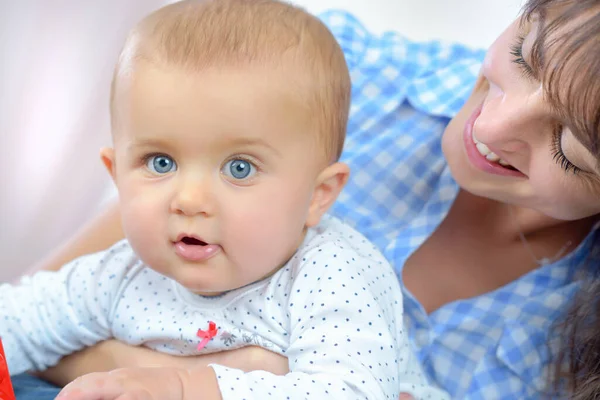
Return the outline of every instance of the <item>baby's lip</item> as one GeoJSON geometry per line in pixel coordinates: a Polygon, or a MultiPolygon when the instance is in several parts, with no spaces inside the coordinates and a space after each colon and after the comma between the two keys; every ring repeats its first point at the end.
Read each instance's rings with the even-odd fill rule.
{"type": "Polygon", "coordinates": [[[175,243],[182,242],[189,245],[199,245],[204,246],[209,244],[209,243],[197,235],[185,233],[182,233],[177,236],[177,239],[173,242],[175,243]]]}

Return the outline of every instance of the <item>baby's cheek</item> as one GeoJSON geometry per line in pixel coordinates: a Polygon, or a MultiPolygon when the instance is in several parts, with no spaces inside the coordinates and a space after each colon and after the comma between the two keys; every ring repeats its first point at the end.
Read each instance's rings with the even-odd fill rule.
{"type": "Polygon", "coordinates": [[[123,228],[126,235],[131,241],[146,240],[152,230],[147,230],[152,227],[153,222],[158,222],[154,219],[158,217],[153,213],[143,207],[135,206],[127,206],[121,208],[123,228]]]}
{"type": "Polygon", "coordinates": [[[142,197],[137,197],[128,202],[121,203],[121,208],[123,227],[126,236],[134,249],[145,262],[154,262],[157,255],[153,253],[159,249],[163,250],[164,243],[168,240],[168,230],[166,224],[168,216],[166,212],[160,210],[155,203],[147,200],[142,197]]]}
{"type": "Polygon", "coordinates": [[[153,222],[157,223],[167,218],[169,209],[165,191],[161,192],[158,190],[137,184],[133,180],[130,185],[120,191],[119,195],[124,225],[132,226],[136,225],[147,226],[153,222]]]}
{"type": "Polygon", "coordinates": [[[248,266],[254,270],[259,269],[269,270],[279,265],[289,257],[295,250],[301,238],[303,225],[297,215],[298,211],[290,212],[288,208],[277,202],[271,202],[268,206],[253,210],[239,216],[237,228],[234,228],[231,236],[235,238],[239,251],[236,258],[243,260],[247,263],[251,260],[248,266]]]}

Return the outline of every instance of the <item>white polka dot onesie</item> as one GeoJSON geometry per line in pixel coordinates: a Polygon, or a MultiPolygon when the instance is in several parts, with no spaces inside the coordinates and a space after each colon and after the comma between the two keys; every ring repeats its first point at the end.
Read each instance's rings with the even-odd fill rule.
{"type": "Polygon", "coordinates": [[[106,339],[115,338],[133,345],[140,345],[172,355],[190,356],[256,345],[286,356],[289,360],[290,373],[283,377],[262,371],[246,372],[213,364],[224,400],[237,399],[397,399],[400,392],[408,392],[418,399],[446,399],[444,394],[426,383],[402,326],[402,296],[397,279],[387,260],[360,234],[333,217],[327,217],[315,228],[309,230],[303,243],[289,262],[271,277],[217,297],[205,297],[190,292],[176,282],[159,274],[142,263],[125,240],[106,251],[83,257],[67,265],[59,272],[41,272],[26,278],[18,286],[0,285],[0,332],[6,352],[10,371],[13,375],[29,370],[42,370],[57,363],[62,357],[106,339]]]}

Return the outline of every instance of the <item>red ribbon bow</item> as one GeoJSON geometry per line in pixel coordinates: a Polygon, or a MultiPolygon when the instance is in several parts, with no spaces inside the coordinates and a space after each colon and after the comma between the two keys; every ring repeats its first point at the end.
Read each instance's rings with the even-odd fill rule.
{"type": "Polygon", "coordinates": [[[206,331],[199,329],[197,335],[197,336],[203,340],[198,344],[198,351],[202,350],[207,344],[210,340],[216,336],[218,332],[218,330],[215,323],[211,321],[209,321],[209,327],[207,331],[206,331]]]}

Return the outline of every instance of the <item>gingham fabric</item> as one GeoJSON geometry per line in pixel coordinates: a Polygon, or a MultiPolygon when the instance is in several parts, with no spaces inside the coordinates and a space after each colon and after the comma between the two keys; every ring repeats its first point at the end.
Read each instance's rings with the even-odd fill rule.
{"type": "MultiPolygon", "coordinates": [[[[346,55],[353,83],[351,114],[343,160],[351,166],[352,178],[333,210],[333,214],[354,226],[376,244],[395,267],[399,280],[406,259],[435,229],[446,215],[458,191],[441,152],[441,135],[450,118],[456,113],[467,98],[474,84],[485,52],[456,45],[443,45],[438,42],[414,43],[395,33],[376,36],[370,33],[350,14],[333,10],[321,16],[339,41],[346,55]]],[[[543,397],[546,386],[546,372],[553,352],[547,344],[551,325],[560,315],[576,289],[573,276],[591,248],[594,234],[590,234],[575,252],[559,262],[542,267],[495,291],[475,298],[453,302],[428,315],[412,295],[403,287],[405,298],[405,317],[413,345],[431,381],[448,391],[455,399],[533,399],[543,397]]]]}

